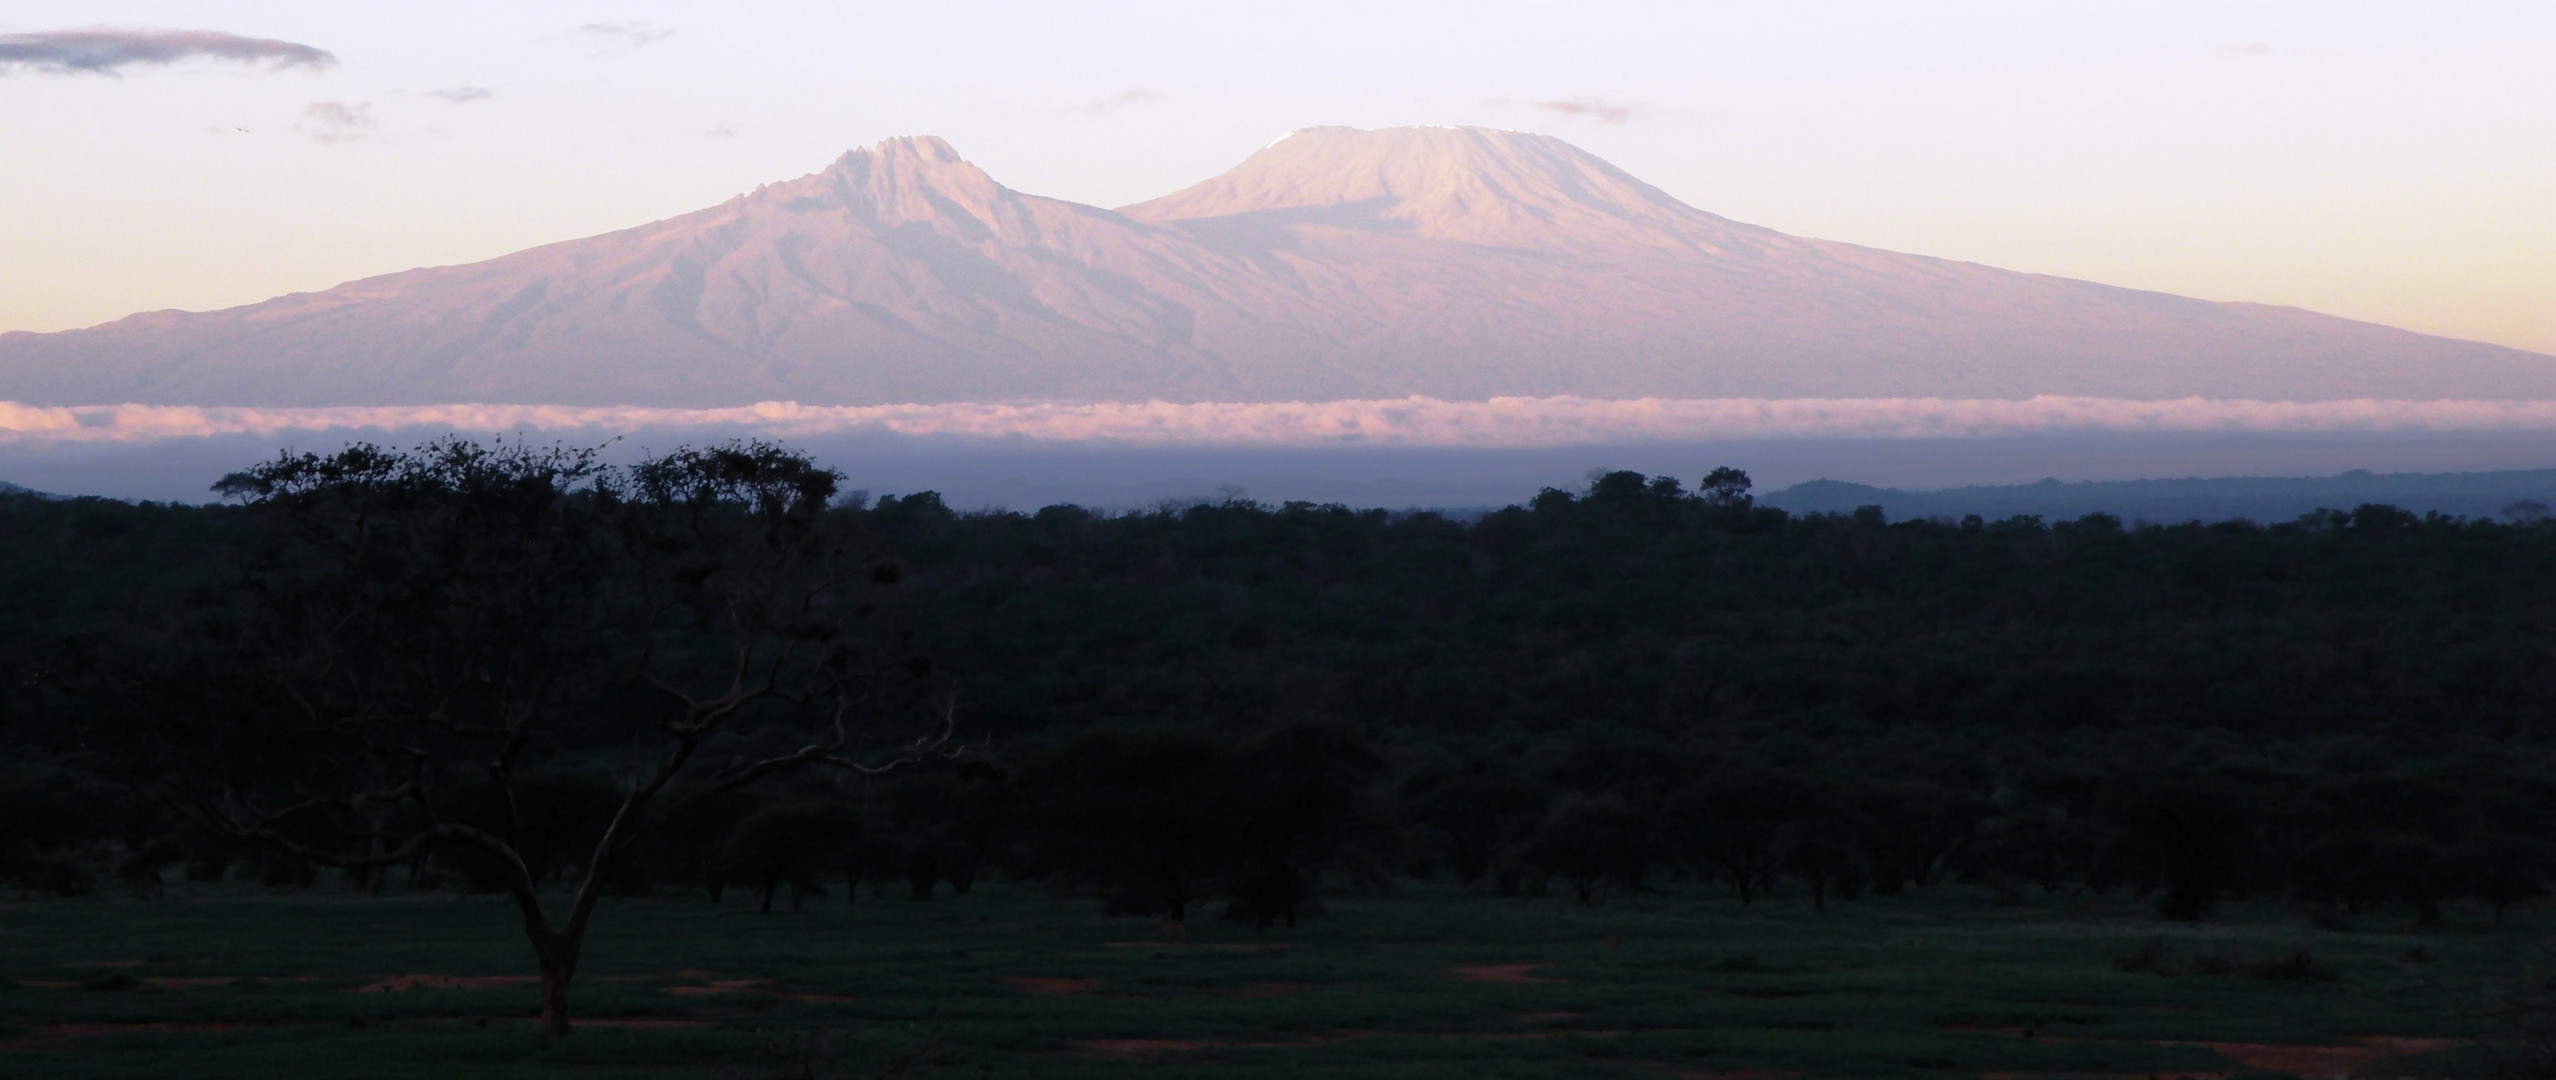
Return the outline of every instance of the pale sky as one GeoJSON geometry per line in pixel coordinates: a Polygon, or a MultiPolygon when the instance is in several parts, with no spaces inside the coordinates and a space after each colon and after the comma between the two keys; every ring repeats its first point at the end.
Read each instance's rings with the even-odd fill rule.
{"type": "Polygon", "coordinates": [[[1316,125],[1472,124],[1548,132],[1573,141],[1702,209],[1787,232],[2214,299],[2283,304],[2556,354],[2556,3],[2529,2],[1889,3],[1025,3],[537,2],[402,4],[0,0],[0,330],[72,328],[154,308],[216,308],[422,265],[467,262],[699,209],[892,135],[938,134],[1012,188],[1111,207],[1160,195],[1227,169],[1281,131],[1316,125]],[[201,56],[100,74],[8,59],[10,37],[94,28],[216,31],[325,49],[333,65],[272,49],[246,61],[201,56]]]}

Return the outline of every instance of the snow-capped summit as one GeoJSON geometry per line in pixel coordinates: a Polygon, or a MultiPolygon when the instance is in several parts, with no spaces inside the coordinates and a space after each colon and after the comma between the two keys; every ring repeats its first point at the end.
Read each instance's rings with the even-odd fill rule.
{"type": "Polygon", "coordinates": [[[1485,245],[1580,251],[1625,244],[1686,248],[1701,243],[1775,239],[1779,234],[1734,223],[1694,209],[1592,155],[1552,136],[1481,128],[1414,127],[1374,131],[1321,126],[1292,132],[1223,175],[1162,198],[1121,209],[1143,220],[1198,222],[1244,215],[1282,215],[1289,221],[1370,228],[1485,245]]]}

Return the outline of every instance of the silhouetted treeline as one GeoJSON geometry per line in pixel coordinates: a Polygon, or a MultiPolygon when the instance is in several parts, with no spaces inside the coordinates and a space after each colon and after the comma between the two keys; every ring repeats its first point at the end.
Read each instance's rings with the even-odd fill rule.
{"type": "MultiPolygon", "coordinates": [[[[1060,506],[1029,514],[957,514],[927,493],[831,510],[896,558],[895,622],[958,683],[967,756],[909,776],[804,779],[706,798],[654,825],[615,886],[789,905],[852,888],[922,897],[996,873],[1088,894],[1112,911],[1185,919],[1204,905],[1267,926],[1318,912],[1323,892],[1428,874],[1494,893],[1554,892],[1590,903],[1675,882],[1707,882],[1748,903],[1773,894],[1826,904],[1964,881],[2019,894],[2136,892],[2174,918],[2200,918],[2230,895],[2283,897],[2323,920],[2384,908],[2430,921],[2461,900],[2494,912],[2540,897],[2556,868],[2556,524],[2421,517],[2374,505],[2280,522],[2125,528],[2117,519],[1887,522],[1877,511],[1799,517],[1752,504],[1744,475],[1721,469],[1697,485],[1621,472],[1479,518],[1230,501],[1113,515],[1060,506]]],[[[0,498],[0,644],[8,669],[0,874],[28,893],[148,886],[167,874],[309,883],[307,864],[206,835],[146,796],[99,739],[126,666],[244,608],[252,563],[273,553],[249,509],[0,498]]],[[[527,756],[528,815],[557,825],[560,844],[526,840],[541,875],[562,875],[627,783],[608,763],[624,699],[598,690],[573,701],[595,715],[527,756]]],[[[449,844],[413,859],[392,887],[492,889],[500,876],[449,844]]]]}

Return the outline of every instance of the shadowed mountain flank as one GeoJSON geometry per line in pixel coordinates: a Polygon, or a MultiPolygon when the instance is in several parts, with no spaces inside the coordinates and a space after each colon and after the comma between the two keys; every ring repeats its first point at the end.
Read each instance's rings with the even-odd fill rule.
{"type": "Polygon", "coordinates": [[[779,399],[833,405],[978,401],[1262,401],[1575,395],[1600,398],[1948,397],[2556,400],[2556,358],[2269,306],[2208,302],[1785,235],[1701,212],[1576,147],[1548,136],[1470,128],[1308,129],[1284,137],[1217,179],[1115,211],[1012,191],[935,138],[898,138],[846,154],[827,169],[665,221],[471,264],[414,270],[217,312],[151,312],[82,331],[0,334],[0,398],[37,404],[386,405],[481,402],[712,407],[779,399]]]}

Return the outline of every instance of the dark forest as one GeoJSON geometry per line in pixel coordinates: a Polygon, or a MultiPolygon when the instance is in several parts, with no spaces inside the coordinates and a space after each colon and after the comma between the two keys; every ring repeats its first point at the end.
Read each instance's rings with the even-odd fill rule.
{"type": "Polygon", "coordinates": [[[1887,521],[1877,509],[1800,516],[1754,504],[1738,470],[1683,481],[1621,472],[1479,517],[1230,501],[1126,512],[955,513],[930,493],[870,500],[841,493],[847,478],[778,446],[732,445],[613,470],[580,452],[454,443],[290,457],[227,479],[210,506],[0,497],[0,741],[1,880],[22,894],[147,893],[165,878],[514,894],[563,996],[586,912],[620,894],[682,894],[773,909],[866,889],[964,892],[988,873],[1082,897],[1112,913],[1290,927],[1334,897],[1421,877],[1598,905],[1674,881],[1838,905],[1956,882],[2017,895],[2136,895],[2164,920],[2203,920],[2231,897],[2279,899],[2322,926],[2381,914],[2430,924],[2455,902],[2499,913],[2543,894],[2556,866],[2556,522],[2417,516],[2376,504],[2271,523],[2127,524],[2117,518],[1887,521]]]}

